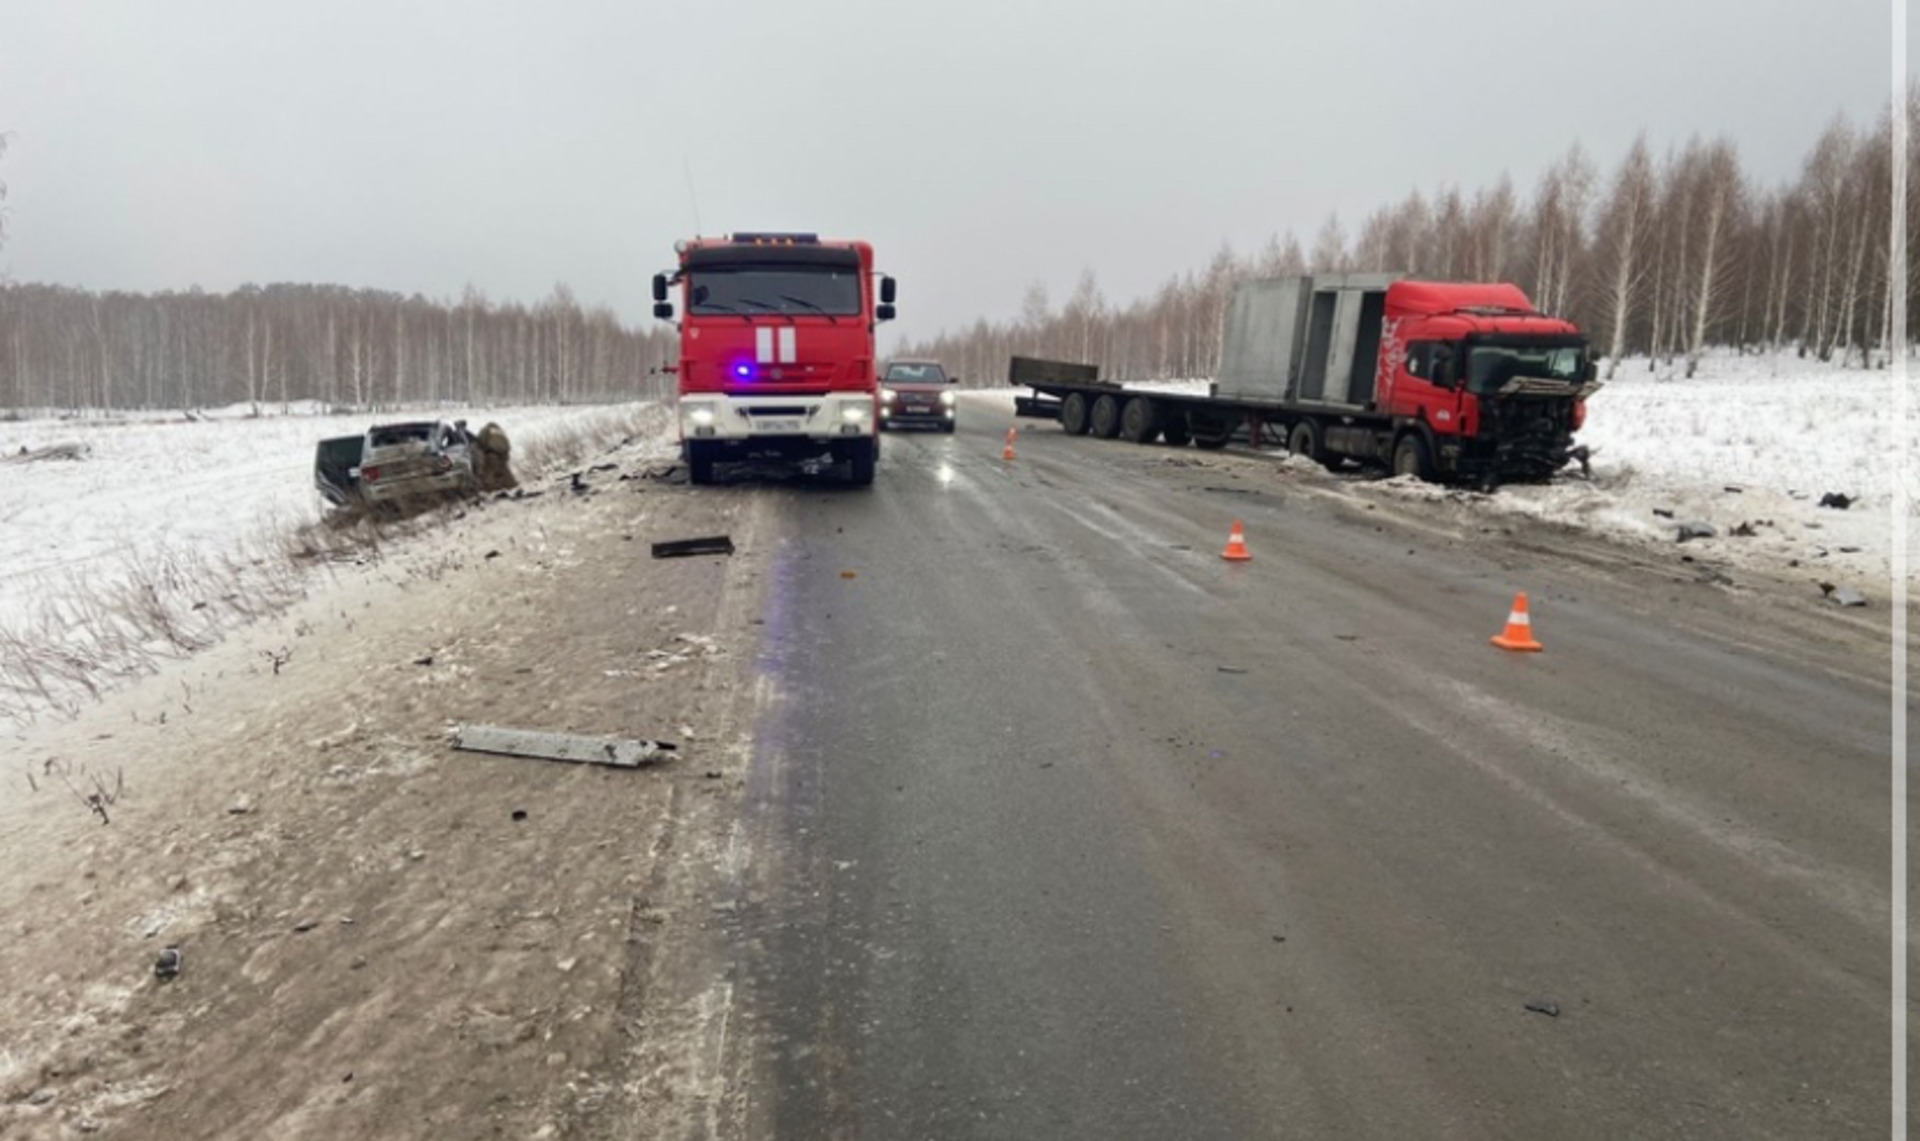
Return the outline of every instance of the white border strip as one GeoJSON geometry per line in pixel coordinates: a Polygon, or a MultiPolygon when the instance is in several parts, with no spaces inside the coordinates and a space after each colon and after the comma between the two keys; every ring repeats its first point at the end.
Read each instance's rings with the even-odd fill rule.
{"type": "Polygon", "coordinates": [[[1908,151],[1907,0],[1891,0],[1892,26],[1890,287],[1890,363],[1896,458],[1892,470],[1891,697],[1892,854],[1891,859],[1891,1009],[1892,1035],[1891,1114],[1892,1136],[1899,1141],[1907,1137],[1907,993],[1907,852],[1908,848],[1907,753],[1907,640],[1909,499],[1914,450],[1909,389],[1906,202],[1907,192],[1906,164],[1908,151]]]}

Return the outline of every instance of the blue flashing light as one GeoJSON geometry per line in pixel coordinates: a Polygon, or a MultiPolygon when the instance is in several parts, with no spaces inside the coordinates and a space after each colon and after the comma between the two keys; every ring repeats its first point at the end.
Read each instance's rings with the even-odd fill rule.
{"type": "Polygon", "coordinates": [[[736,375],[742,378],[746,378],[750,377],[752,373],[752,369],[750,365],[743,363],[735,366],[734,371],[736,375]]]}

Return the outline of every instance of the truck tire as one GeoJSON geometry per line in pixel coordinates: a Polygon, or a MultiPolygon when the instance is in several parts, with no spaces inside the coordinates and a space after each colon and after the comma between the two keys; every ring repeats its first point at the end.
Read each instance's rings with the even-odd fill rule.
{"type": "Polygon", "coordinates": [[[1111,439],[1118,435],[1121,428],[1121,407],[1118,399],[1111,395],[1101,395],[1094,401],[1091,417],[1091,433],[1099,438],[1111,439]]]}
{"type": "Polygon", "coordinates": [[[1084,394],[1076,392],[1070,394],[1063,400],[1060,416],[1060,422],[1064,431],[1071,435],[1083,435],[1087,433],[1090,425],[1089,412],[1089,402],[1084,394]]]}
{"type": "Polygon", "coordinates": [[[1177,409],[1166,412],[1163,417],[1167,421],[1162,430],[1162,438],[1166,444],[1176,447],[1186,446],[1193,437],[1185,414],[1177,409]]]}
{"type": "Polygon", "coordinates": [[[1324,445],[1322,431],[1318,422],[1312,419],[1301,419],[1294,424],[1288,435],[1288,452],[1317,462],[1329,470],[1336,470],[1343,464],[1343,458],[1328,452],[1324,445]]]}
{"type": "Polygon", "coordinates": [[[688,466],[690,483],[694,485],[708,485],[714,482],[714,460],[710,446],[701,442],[689,441],[686,446],[686,458],[688,466]]]}
{"type": "Polygon", "coordinates": [[[1141,444],[1150,443],[1160,435],[1158,407],[1149,399],[1142,397],[1133,397],[1126,402],[1121,415],[1121,436],[1130,442],[1141,444]]]}
{"type": "Polygon", "coordinates": [[[877,464],[877,445],[872,441],[866,441],[864,445],[855,447],[850,456],[850,482],[855,486],[870,486],[874,482],[877,464]]]}
{"type": "Polygon", "coordinates": [[[1423,436],[1417,431],[1408,431],[1396,442],[1393,453],[1392,469],[1395,476],[1412,476],[1424,482],[1430,482],[1434,476],[1430,450],[1423,436]]]}

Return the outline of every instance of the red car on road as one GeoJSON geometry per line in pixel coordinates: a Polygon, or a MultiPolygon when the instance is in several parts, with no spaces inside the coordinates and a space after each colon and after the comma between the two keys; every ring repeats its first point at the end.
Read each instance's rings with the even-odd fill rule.
{"type": "Polygon", "coordinates": [[[949,376],[938,362],[927,360],[898,360],[889,363],[880,380],[880,422],[882,429],[918,425],[952,433],[956,426],[958,377],[949,376]]]}

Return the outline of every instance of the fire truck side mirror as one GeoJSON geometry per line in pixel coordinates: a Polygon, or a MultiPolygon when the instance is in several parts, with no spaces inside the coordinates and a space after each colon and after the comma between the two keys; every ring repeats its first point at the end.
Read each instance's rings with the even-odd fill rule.
{"type": "Polygon", "coordinates": [[[880,301],[884,304],[891,306],[896,300],[896,282],[889,276],[882,276],[880,284],[880,301]]]}
{"type": "Polygon", "coordinates": [[[653,307],[653,314],[655,318],[666,320],[672,319],[674,312],[672,304],[667,302],[657,302],[653,307]]]}
{"type": "Polygon", "coordinates": [[[668,284],[664,274],[655,274],[652,279],[652,294],[654,302],[662,302],[667,300],[668,296],[667,288],[668,284]]]}
{"type": "Polygon", "coordinates": [[[875,316],[877,321],[887,321],[895,318],[896,314],[894,305],[882,303],[876,307],[875,316]]]}

